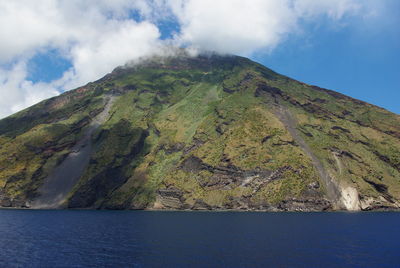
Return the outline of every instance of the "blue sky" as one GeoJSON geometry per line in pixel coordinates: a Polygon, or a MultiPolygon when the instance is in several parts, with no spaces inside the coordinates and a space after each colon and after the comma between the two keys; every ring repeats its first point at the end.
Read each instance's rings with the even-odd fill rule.
{"type": "Polygon", "coordinates": [[[230,53],[246,56],[280,73],[304,82],[337,91],[382,107],[399,114],[400,86],[400,0],[328,0],[324,1],[302,0],[226,0],[214,1],[208,0],[166,1],[162,2],[141,0],[137,1],[124,0],[113,2],[99,0],[95,6],[89,1],[67,1],[63,0],[39,1],[35,5],[28,1],[2,2],[0,8],[7,11],[0,19],[0,23],[7,22],[14,31],[0,31],[0,37],[5,41],[0,46],[0,81],[0,118],[47,98],[97,79],[129,60],[155,54],[165,54],[164,45],[183,46],[198,50],[214,50],[221,53],[230,53]],[[43,10],[48,10],[50,14],[60,14],[56,17],[43,15],[43,10]],[[28,14],[29,20],[20,19],[21,13],[28,14]]]}
{"type": "Polygon", "coordinates": [[[307,37],[302,36],[289,39],[278,47],[270,54],[263,54],[255,55],[251,58],[278,72],[303,82],[334,90],[358,99],[374,104],[400,114],[400,1],[392,1],[393,5],[392,14],[388,14],[385,22],[380,17],[378,21],[366,22],[354,21],[345,27],[333,29],[322,20],[315,24],[305,26],[307,37]]]}

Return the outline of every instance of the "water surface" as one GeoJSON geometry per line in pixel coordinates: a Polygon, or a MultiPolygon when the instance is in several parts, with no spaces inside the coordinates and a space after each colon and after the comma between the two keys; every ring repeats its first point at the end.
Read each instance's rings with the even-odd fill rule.
{"type": "Polygon", "coordinates": [[[240,212],[171,212],[62,210],[0,210],[0,267],[400,267],[400,213],[262,213],[240,212]]]}

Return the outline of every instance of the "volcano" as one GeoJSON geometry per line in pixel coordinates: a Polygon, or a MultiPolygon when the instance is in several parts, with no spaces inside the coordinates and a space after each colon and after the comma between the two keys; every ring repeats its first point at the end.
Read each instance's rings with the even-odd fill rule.
{"type": "Polygon", "coordinates": [[[163,209],[186,210],[252,210],[275,211],[379,210],[394,210],[400,208],[400,116],[378,107],[333,91],[306,84],[284,76],[246,58],[235,56],[203,55],[192,57],[182,56],[150,58],[138,64],[119,67],[101,79],[37,104],[0,121],[0,206],[22,208],[163,209]]]}

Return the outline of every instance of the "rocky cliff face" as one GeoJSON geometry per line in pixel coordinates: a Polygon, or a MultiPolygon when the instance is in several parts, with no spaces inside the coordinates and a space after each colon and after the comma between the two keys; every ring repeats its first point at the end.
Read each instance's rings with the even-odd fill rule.
{"type": "Polygon", "coordinates": [[[278,74],[245,58],[233,56],[200,56],[193,58],[183,57],[154,59],[133,67],[119,67],[102,79],[43,102],[0,121],[0,207],[58,208],[145,209],[230,209],[284,211],[358,210],[398,209],[400,204],[400,116],[380,108],[335,92],[308,85],[278,74]]]}

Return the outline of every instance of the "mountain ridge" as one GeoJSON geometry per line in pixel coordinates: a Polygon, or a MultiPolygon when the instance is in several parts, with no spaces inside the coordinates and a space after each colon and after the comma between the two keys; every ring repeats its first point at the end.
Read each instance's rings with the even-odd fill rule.
{"type": "Polygon", "coordinates": [[[136,209],[233,209],[278,211],[283,210],[298,211],[398,209],[400,202],[400,116],[384,109],[330,90],[308,85],[277,73],[259,64],[238,56],[200,55],[196,57],[183,56],[151,60],[132,66],[119,67],[99,80],[47,100],[0,121],[0,205],[4,207],[136,209]],[[50,182],[74,177],[61,169],[75,156],[82,157],[84,165],[75,177],[76,183],[62,193],[62,202],[55,205],[54,199],[45,204],[37,205],[50,182]],[[101,114],[102,118],[95,128],[90,128],[101,114]]]}

